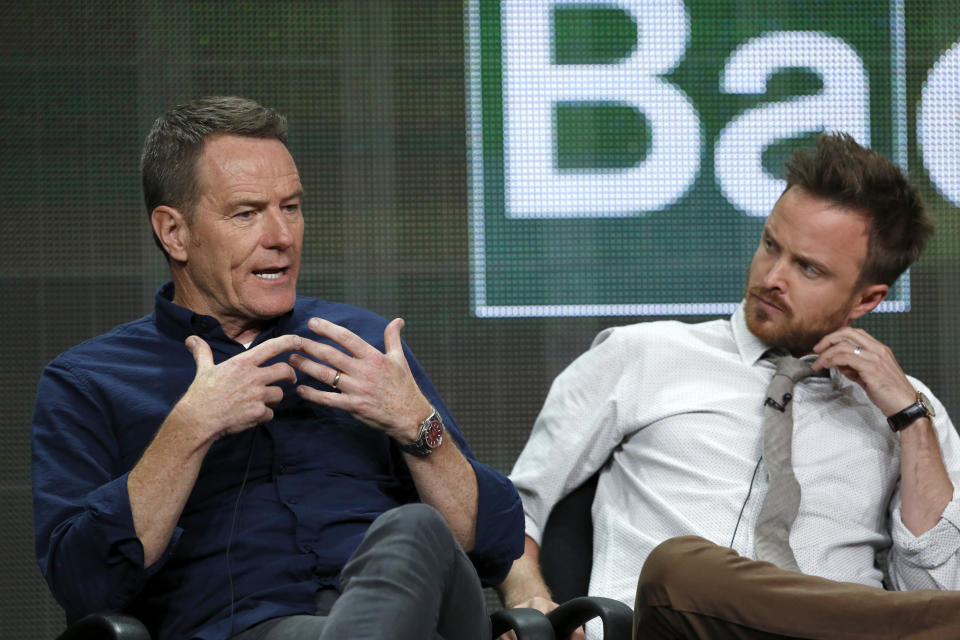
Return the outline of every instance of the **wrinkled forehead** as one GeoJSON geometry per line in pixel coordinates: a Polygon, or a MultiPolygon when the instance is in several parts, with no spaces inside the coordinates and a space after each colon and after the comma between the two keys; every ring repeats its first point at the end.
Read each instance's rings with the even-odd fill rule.
{"type": "Polygon", "coordinates": [[[791,188],[780,197],[764,224],[764,234],[792,253],[824,264],[853,267],[859,272],[866,260],[869,245],[871,224],[870,218],[858,210],[840,205],[830,200],[791,188]]]}
{"type": "Polygon", "coordinates": [[[228,193],[245,191],[261,193],[268,191],[274,195],[288,196],[303,191],[296,165],[285,145],[280,140],[221,135],[213,137],[207,141],[198,159],[196,170],[197,190],[202,194],[216,194],[224,196],[228,193]]]}

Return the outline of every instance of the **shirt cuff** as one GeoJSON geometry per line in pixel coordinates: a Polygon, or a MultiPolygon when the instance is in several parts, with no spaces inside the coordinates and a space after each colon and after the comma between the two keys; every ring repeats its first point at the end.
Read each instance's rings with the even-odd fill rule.
{"type": "Polygon", "coordinates": [[[960,502],[955,496],[953,501],[949,502],[935,526],[917,537],[903,524],[900,504],[895,508],[893,515],[892,540],[901,558],[909,564],[919,568],[932,569],[940,566],[955,556],[960,546],[960,502]]]}
{"type": "Polygon", "coordinates": [[[522,554],[524,546],[523,535],[521,527],[522,508],[518,494],[510,481],[502,474],[469,457],[467,459],[473,468],[477,479],[478,493],[477,522],[475,532],[475,545],[468,555],[474,563],[482,582],[486,586],[498,584],[505,578],[514,560],[522,554]]]}
{"type": "Polygon", "coordinates": [[[127,486],[128,472],[121,476],[99,487],[89,494],[85,506],[96,524],[102,539],[103,549],[107,549],[109,556],[120,556],[144,571],[145,578],[149,578],[163,567],[183,533],[182,527],[175,527],[170,541],[160,558],[148,568],[144,568],[144,554],[142,545],[136,534],[127,486]]]}
{"type": "Polygon", "coordinates": [[[526,514],[524,515],[525,525],[525,534],[531,538],[540,547],[542,536],[542,531],[540,527],[533,519],[530,515],[526,514]]]}

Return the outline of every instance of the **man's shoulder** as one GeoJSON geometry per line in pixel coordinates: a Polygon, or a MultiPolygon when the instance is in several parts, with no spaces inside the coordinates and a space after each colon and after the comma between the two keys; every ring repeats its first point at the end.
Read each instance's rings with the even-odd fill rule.
{"type": "Polygon", "coordinates": [[[118,352],[126,353],[140,345],[144,345],[161,338],[151,315],[147,315],[140,318],[118,325],[103,333],[88,339],[64,351],[51,361],[50,365],[58,365],[70,367],[83,366],[95,366],[96,362],[118,358],[118,352]]]}
{"type": "Polygon", "coordinates": [[[332,322],[339,320],[346,321],[377,322],[387,324],[386,319],[374,312],[363,308],[345,303],[327,300],[313,297],[298,295],[296,301],[295,311],[298,316],[306,314],[313,315],[321,315],[332,322]]]}
{"type": "Polygon", "coordinates": [[[608,328],[598,334],[594,342],[594,346],[611,339],[630,345],[638,345],[649,344],[656,347],[676,343],[688,345],[704,342],[715,343],[719,340],[733,340],[730,319],[717,319],[696,323],[671,320],[648,321],[608,328]]]}
{"type": "Polygon", "coordinates": [[[305,296],[297,296],[295,308],[294,322],[299,326],[304,325],[312,317],[321,317],[333,323],[344,327],[371,342],[371,338],[383,340],[383,332],[388,322],[385,318],[374,312],[363,308],[344,303],[305,296]]]}

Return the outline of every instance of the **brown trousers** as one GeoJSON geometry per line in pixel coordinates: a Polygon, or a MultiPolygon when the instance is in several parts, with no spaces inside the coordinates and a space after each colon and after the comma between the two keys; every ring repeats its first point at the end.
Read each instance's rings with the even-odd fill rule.
{"type": "Polygon", "coordinates": [[[652,551],[644,566],[639,580],[634,619],[634,640],[703,638],[772,639],[794,638],[819,639],[907,638],[921,640],[960,640],[960,591],[925,590],[893,592],[858,584],[839,582],[780,569],[771,564],[744,558],[727,548],[718,546],[698,537],[689,536],[667,540],[652,551]]]}

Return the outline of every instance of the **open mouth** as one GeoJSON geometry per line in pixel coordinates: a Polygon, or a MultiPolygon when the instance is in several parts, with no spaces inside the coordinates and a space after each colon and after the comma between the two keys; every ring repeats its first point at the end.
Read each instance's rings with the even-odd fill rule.
{"type": "Polygon", "coordinates": [[[282,278],[287,271],[287,268],[267,268],[269,269],[256,270],[252,272],[256,277],[267,280],[276,280],[282,278]]]}

